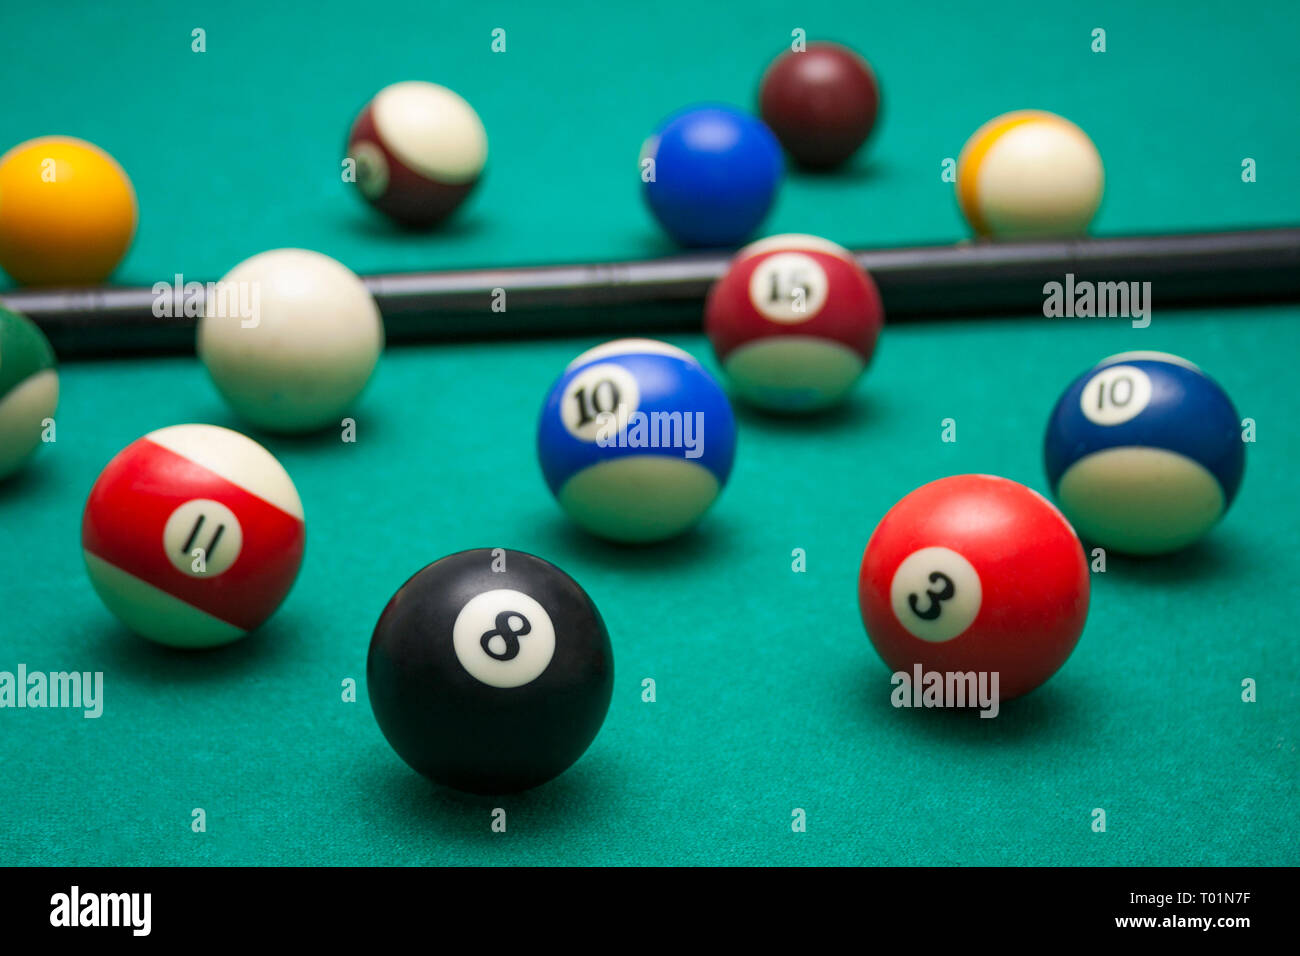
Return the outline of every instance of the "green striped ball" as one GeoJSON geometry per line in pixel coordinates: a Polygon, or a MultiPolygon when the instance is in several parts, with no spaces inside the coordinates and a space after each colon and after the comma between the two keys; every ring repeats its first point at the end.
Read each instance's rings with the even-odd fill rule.
{"type": "Polygon", "coordinates": [[[53,349],[41,330],[25,316],[0,306],[0,480],[12,474],[27,460],[41,442],[45,420],[53,417],[57,404],[59,387],[53,349]]]}

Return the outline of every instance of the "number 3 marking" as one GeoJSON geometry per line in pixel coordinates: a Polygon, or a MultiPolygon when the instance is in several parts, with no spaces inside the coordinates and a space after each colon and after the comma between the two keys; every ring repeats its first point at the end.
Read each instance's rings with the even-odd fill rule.
{"type": "Polygon", "coordinates": [[[891,580],[889,590],[890,607],[897,623],[911,635],[923,641],[938,643],[958,638],[974,621],[982,605],[983,588],[978,573],[970,561],[957,551],[940,546],[929,546],[914,551],[900,563],[891,580]]]}
{"type": "Polygon", "coordinates": [[[929,574],[929,580],[932,585],[943,581],[943,587],[938,591],[927,589],[924,593],[931,603],[923,610],[918,607],[919,602],[916,593],[911,593],[908,597],[908,604],[914,614],[926,621],[934,621],[940,616],[943,602],[955,597],[955,586],[951,578],[939,571],[935,571],[929,574]]]}

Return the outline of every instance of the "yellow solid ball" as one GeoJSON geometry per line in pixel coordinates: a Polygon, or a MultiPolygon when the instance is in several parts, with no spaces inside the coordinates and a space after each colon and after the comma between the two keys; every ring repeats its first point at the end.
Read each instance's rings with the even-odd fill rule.
{"type": "Polygon", "coordinates": [[[69,137],[49,136],[24,142],[0,157],[0,266],[19,283],[30,285],[84,285],[102,282],[122,260],[133,238],[137,222],[136,194],[125,171],[111,156],[91,143],[69,137]]]}

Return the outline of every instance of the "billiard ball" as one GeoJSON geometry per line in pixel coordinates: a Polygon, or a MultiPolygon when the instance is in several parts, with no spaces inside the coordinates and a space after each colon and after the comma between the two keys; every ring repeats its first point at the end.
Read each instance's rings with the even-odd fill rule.
{"type": "Polygon", "coordinates": [[[779,143],[759,119],[728,106],[708,105],[689,108],[670,116],[644,144],[641,155],[643,193],[650,211],[669,235],[680,245],[701,247],[735,245],[753,234],[772,206],[784,170],[779,143]]]}
{"type": "Polygon", "coordinates": [[[382,89],[357,116],[349,135],[346,155],[354,161],[357,187],[367,202],[405,227],[424,228],[438,224],[460,206],[481,178],[487,156],[487,136],[480,118],[467,101],[448,88],[428,82],[406,81],[382,89]]]}
{"type": "Polygon", "coordinates": [[[209,648],[233,642],[264,623],[284,600],[296,577],[303,555],[305,531],[301,501],[287,472],[267,450],[244,435],[218,426],[190,424],[161,428],[132,443],[111,460],[93,485],[83,514],[82,539],[84,557],[91,583],[106,606],[130,629],[156,642],[180,648],[209,648]]]}
{"type": "Polygon", "coordinates": [[[197,351],[219,392],[240,416],[262,429],[286,432],[308,431],[338,424],[364,389],[383,349],[384,331],[378,307],[364,283],[341,263],[321,253],[298,249],[278,249],[255,255],[230,270],[210,293],[197,330],[197,351]]]}
{"type": "Polygon", "coordinates": [[[623,339],[597,346],[574,359],[552,387],[543,406],[538,429],[538,453],[544,478],[562,507],[577,524],[595,535],[621,542],[640,543],[669,539],[694,525],[714,502],[728,479],[734,456],[736,431],[733,413],[723,390],[692,355],[665,343],[643,339],[623,339]]]}
{"type": "Polygon", "coordinates": [[[1082,545],[1067,521],[1043,496],[1011,480],[989,475],[962,475],[933,481],[906,495],[883,516],[867,543],[859,575],[859,603],[869,639],[890,669],[912,675],[917,664],[924,672],[998,674],[998,698],[1011,699],[1035,689],[1059,669],[1075,647],[1085,623],[1091,589],[1082,545]]]}
{"type": "Polygon", "coordinates": [[[1185,547],[1204,535],[1226,512],[1237,492],[1244,473],[1245,447],[1240,434],[1241,420],[1224,390],[1193,363],[1177,356],[1158,352],[1129,352],[1109,357],[1070,383],[1049,418],[1044,445],[1045,465],[1051,489],[1084,539],[1114,550],[1137,554],[1165,553],[1185,547]]]}
{"type": "Polygon", "coordinates": [[[398,755],[416,771],[438,784],[473,793],[510,793],[537,786],[561,774],[584,754],[600,729],[611,701],[614,665],[609,636],[597,608],[582,588],[559,568],[531,554],[505,549],[477,549],[446,556],[420,570],[397,591],[383,611],[372,636],[367,663],[368,694],[379,728],[398,755]]]}
{"type": "Polygon", "coordinates": [[[1022,110],[1001,115],[980,127],[966,143],[958,159],[956,190],[960,207],[975,232],[983,237],[1028,238],[1083,234],[1096,213],[1103,194],[1104,172],[1100,155],[1091,140],[1078,126],[1055,114],[1037,110],[1022,110]]]}
{"type": "Polygon", "coordinates": [[[69,137],[51,136],[25,141],[0,157],[0,266],[19,283],[30,285],[87,285],[101,282],[117,267],[131,243],[137,223],[137,205],[133,187],[123,168],[107,153],[91,143],[69,137]]]}
{"type": "Polygon", "coordinates": [[[836,43],[818,42],[800,51],[787,51],[773,61],[762,78],[759,91],[760,115],[796,163],[809,169],[830,169],[844,164],[867,140],[876,122],[880,104],[879,86],[870,65],[854,51],[836,43]]]}
{"type": "Polygon", "coordinates": [[[12,474],[24,464],[41,443],[48,421],[52,420],[58,403],[59,383],[54,354],[49,342],[39,328],[23,315],[0,306],[0,480],[12,474]]]}
{"type": "Polygon", "coordinates": [[[734,391],[748,401],[769,410],[797,412],[821,409],[844,399],[872,357],[884,317],[881,301],[873,281],[845,249],[827,240],[808,235],[781,235],[755,242],[741,250],[707,296],[704,328],[734,391]]]}

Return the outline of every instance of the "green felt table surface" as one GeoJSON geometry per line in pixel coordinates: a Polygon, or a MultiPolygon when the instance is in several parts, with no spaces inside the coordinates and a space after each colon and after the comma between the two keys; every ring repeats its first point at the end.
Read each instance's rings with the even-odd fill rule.
{"type": "MultiPolygon", "coordinates": [[[[259,436],[293,475],[307,509],[307,553],[299,581],[280,612],[255,635],[219,651],[180,654],[133,637],[111,618],[88,584],[79,547],[80,509],[99,469],[126,443],[154,428],[190,420],[238,427],[193,357],[65,363],[56,442],[0,489],[0,669],[103,671],[104,713],[0,709],[0,864],[1297,864],[1300,524],[1296,507],[1299,311],[1295,305],[1172,311],[1156,307],[1152,323],[1010,317],[891,326],[851,403],[825,418],[785,421],[741,410],[737,467],[718,504],[694,533],[663,545],[629,550],[590,540],[565,521],[543,484],[532,447],[541,398],[567,361],[599,337],[463,343],[390,349],[356,411],[359,438],[259,436]],[[895,500],[924,481],[959,472],[999,473],[1045,491],[1041,430],[1064,384],[1103,356],[1129,349],[1165,349],[1201,363],[1257,425],[1238,502],[1203,543],[1165,560],[1108,559],[1080,645],[1057,676],[995,718],[890,708],[888,672],[864,636],[856,602],[856,572],[870,529],[895,500]],[[574,574],[602,610],[613,638],[617,680],[608,720],[587,755],[557,781],[524,795],[482,800],[434,789],[395,757],[371,717],[363,680],[369,634],[388,597],[418,567],[448,552],[487,545],[531,550],[574,574]],[[506,809],[508,832],[491,832],[493,808],[506,809]],[[957,420],[957,442],[940,441],[943,419],[957,420]],[[807,832],[791,832],[794,809],[807,811],[807,832]],[[791,571],[792,550],[806,550],[807,571],[791,571]],[[191,832],[194,809],[206,811],[207,832],[191,832]],[[1244,680],[1257,681],[1257,702],[1242,702],[1244,680]]],[[[641,206],[635,157],[657,119],[695,99],[751,103],[758,74],[796,28],[856,45],[876,64],[886,99],[879,135],[844,174],[790,177],[766,231],[809,231],[859,246],[954,240],[966,235],[941,168],[979,123],[1004,110],[1034,105],[1067,114],[1092,134],[1108,166],[1107,196],[1094,231],[1114,235],[1300,222],[1294,5],[966,4],[460,4],[393,2],[385,4],[64,4],[56,26],[39,5],[4,6],[7,138],[66,132],[99,142],[129,169],[141,201],[139,236],[114,282],[213,278],[260,249],[297,244],[332,254],[360,272],[649,256],[670,251],[641,206]],[[490,133],[489,174],[460,216],[442,231],[418,236],[389,229],[339,182],[339,159],[350,118],[379,86],[408,77],[447,82],[476,104],[490,133]],[[1107,53],[1089,52],[1092,29],[1107,30],[1107,53]],[[1244,157],[1258,160],[1258,182],[1240,180],[1244,157]],[[495,27],[506,29],[507,53],[489,52],[495,27]],[[192,29],[206,30],[207,53],[190,52],[192,29]]],[[[717,370],[702,335],[671,338],[717,370]]]]}

